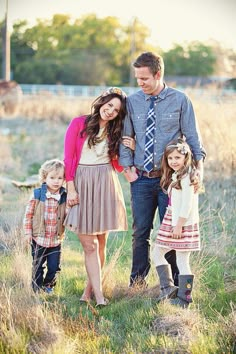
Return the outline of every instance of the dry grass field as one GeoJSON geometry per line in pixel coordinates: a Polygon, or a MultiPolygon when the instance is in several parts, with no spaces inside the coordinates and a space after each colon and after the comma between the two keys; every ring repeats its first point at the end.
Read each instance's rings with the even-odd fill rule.
{"type": "Polygon", "coordinates": [[[63,246],[62,272],[54,295],[50,297],[34,295],[30,289],[31,267],[31,257],[29,249],[25,249],[21,241],[22,233],[22,219],[26,202],[31,192],[27,189],[18,189],[12,184],[12,180],[23,181],[31,175],[37,174],[40,165],[46,158],[63,158],[63,142],[65,130],[71,118],[88,112],[92,99],[68,99],[46,95],[31,97],[24,97],[14,116],[7,117],[0,111],[0,261],[0,353],[35,353],[39,354],[96,353],[191,353],[195,354],[202,353],[236,353],[236,246],[235,242],[236,208],[236,95],[229,98],[209,94],[196,97],[190,90],[190,96],[193,102],[207,153],[204,182],[205,192],[200,195],[200,206],[202,246],[201,252],[192,255],[191,262],[196,278],[194,293],[194,304],[187,310],[173,308],[168,304],[156,304],[155,299],[158,287],[154,270],[150,274],[150,287],[146,292],[128,291],[127,287],[131,258],[131,223],[129,193],[129,187],[121,173],[120,178],[124,192],[130,225],[130,230],[126,235],[114,234],[109,237],[107,262],[104,272],[104,286],[106,295],[111,301],[111,305],[99,312],[93,304],[81,305],[78,300],[84,286],[85,276],[83,257],[80,245],[75,235],[68,233],[63,246]]]}

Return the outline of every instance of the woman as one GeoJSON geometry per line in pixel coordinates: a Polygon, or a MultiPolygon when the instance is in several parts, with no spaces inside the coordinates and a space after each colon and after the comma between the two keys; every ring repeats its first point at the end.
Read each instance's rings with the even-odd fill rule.
{"type": "Polygon", "coordinates": [[[125,205],[123,195],[116,171],[121,172],[122,168],[118,163],[118,153],[125,113],[126,95],[120,88],[111,87],[97,98],[92,105],[91,114],[73,119],[68,126],[65,137],[64,153],[65,171],[67,186],[67,201],[70,209],[65,221],[65,226],[77,233],[84,251],[85,263],[88,279],[86,287],[80,300],[85,302],[89,301],[94,293],[97,306],[105,306],[109,302],[104,297],[102,289],[101,270],[104,264],[106,256],[106,244],[109,231],[124,231],[128,230],[125,205]]]}

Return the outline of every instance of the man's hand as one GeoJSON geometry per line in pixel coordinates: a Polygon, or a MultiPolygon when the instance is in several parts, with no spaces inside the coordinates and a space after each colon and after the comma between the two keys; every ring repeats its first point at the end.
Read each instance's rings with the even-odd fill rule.
{"type": "Polygon", "coordinates": [[[194,187],[194,191],[195,193],[199,192],[202,188],[203,178],[203,160],[200,160],[196,162],[196,170],[195,170],[193,175],[194,181],[192,184],[194,187]]]}

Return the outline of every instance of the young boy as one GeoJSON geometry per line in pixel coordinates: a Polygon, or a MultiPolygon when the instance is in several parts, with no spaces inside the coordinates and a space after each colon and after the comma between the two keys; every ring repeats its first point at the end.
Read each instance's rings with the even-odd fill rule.
{"type": "Polygon", "coordinates": [[[39,171],[39,177],[42,184],[40,188],[34,189],[33,194],[27,205],[23,223],[25,236],[28,242],[31,242],[33,262],[32,267],[32,288],[36,293],[42,289],[48,294],[52,293],[56,282],[57,275],[60,271],[61,245],[64,233],[64,228],[63,224],[66,214],[66,190],[62,186],[64,182],[64,163],[56,159],[45,161],[39,171]],[[47,271],[44,278],[44,274],[45,262],[47,267],[47,271]]]}

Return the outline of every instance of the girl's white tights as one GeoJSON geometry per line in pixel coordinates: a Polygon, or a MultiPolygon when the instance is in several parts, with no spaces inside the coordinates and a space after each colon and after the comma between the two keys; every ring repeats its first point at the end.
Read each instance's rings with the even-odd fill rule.
{"type": "MultiPolygon", "coordinates": [[[[190,262],[189,260],[191,251],[176,251],[176,259],[179,272],[180,275],[185,275],[192,274],[190,266],[190,262]]],[[[159,247],[155,244],[153,251],[153,259],[155,266],[159,266],[165,264],[169,264],[165,258],[165,254],[171,250],[166,248],[159,247]]]]}

